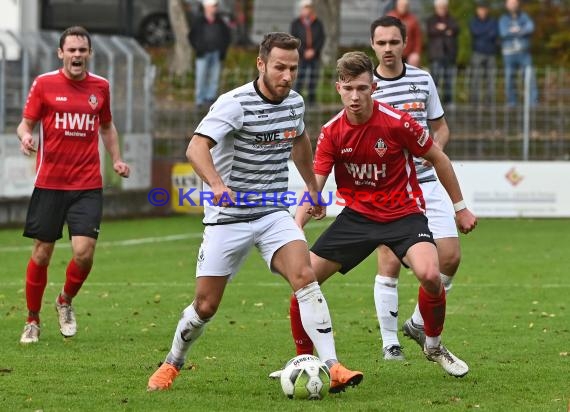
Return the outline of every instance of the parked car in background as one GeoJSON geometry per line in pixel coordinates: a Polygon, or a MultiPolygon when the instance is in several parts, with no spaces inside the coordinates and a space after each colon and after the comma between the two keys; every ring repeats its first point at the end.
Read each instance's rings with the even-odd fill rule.
{"type": "Polygon", "coordinates": [[[73,25],[79,25],[83,26],[92,33],[118,34],[136,37],[142,44],[150,46],[161,46],[171,43],[173,38],[168,15],[168,0],[41,0],[41,28],[47,30],[62,30],[73,25]]]}

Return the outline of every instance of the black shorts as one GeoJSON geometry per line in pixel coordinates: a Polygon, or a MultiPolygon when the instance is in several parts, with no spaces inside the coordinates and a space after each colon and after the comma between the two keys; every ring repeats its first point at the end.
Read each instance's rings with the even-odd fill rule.
{"type": "Polygon", "coordinates": [[[97,239],[99,234],[103,205],[101,189],[83,190],[58,190],[34,188],[29,204],[24,232],[24,236],[47,242],[54,242],[62,237],[64,223],[68,224],[69,237],[76,236],[85,236],[97,239]]]}
{"type": "Polygon", "coordinates": [[[419,213],[406,216],[395,221],[384,223],[373,221],[350,209],[346,206],[336,219],[318,239],[310,250],[320,257],[341,264],[340,273],[345,274],[365,259],[381,244],[388,246],[401,261],[411,246],[420,242],[428,242],[435,245],[432,234],[429,229],[425,215],[419,213]]]}

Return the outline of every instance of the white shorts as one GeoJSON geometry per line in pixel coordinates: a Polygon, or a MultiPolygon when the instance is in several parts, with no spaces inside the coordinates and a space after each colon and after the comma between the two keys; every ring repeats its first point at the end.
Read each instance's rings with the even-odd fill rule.
{"type": "Polygon", "coordinates": [[[426,205],[426,215],[428,219],[428,225],[434,239],[454,237],[458,237],[457,227],[455,220],[455,214],[451,200],[447,194],[439,181],[431,181],[420,184],[426,205]]]}
{"type": "Polygon", "coordinates": [[[229,276],[233,278],[244,262],[253,246],[257,247],[270,270],[272,258],[275,252],[287,243],[297,240],[306,241],[304,234],[295,223],[290,214],[285,211],[272,213],[252,221],[220,225],[206,226],[203,235],[203,240],[199,251],[196,270],[196,276],[229,276]]]}

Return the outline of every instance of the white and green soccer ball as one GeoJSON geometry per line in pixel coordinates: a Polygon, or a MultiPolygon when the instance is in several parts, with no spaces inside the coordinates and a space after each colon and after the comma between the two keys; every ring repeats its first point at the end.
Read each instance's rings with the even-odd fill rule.
{"type": "Polygon", "coordinates": [[[300,355],[288,361],[283,370],[280,378],[283,391],[286,396],[291,399],[300,399],[319,400],[323,398],[328,392],[330,384],[330,373],[328,368],[318,357],[311,355],[300,355]]]}

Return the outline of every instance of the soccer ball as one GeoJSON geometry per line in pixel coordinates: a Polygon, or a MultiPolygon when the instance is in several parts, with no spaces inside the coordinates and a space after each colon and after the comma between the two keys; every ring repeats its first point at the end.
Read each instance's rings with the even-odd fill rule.
{"type": "Polygon", "coordinates": [[[288,361],[283,370],[280,378],[283,391],[286,396],[291,399],[299,399],[320,400],[327,394],[330,384],[330,373],[328,368],[318,357],[311,355],[300,355],[288,361]]]}

